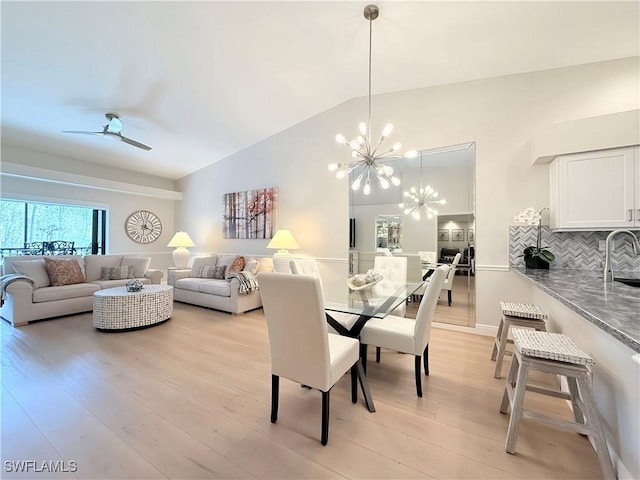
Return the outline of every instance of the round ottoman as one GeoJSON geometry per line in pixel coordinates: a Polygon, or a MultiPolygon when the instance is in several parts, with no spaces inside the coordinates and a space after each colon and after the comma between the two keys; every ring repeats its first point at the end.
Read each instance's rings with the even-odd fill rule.
{"type": "Polygon", "coordinates": [[[165,285],[143,285],[142,291],[134,292],[128,292],[125,287],[119,287],[106,289],[95,292],[93,298],[93,326],[99,330],[106,331],[124,331],[152,326],[167,320],[171,317],[173,306],[173,287],[165,285]]]}

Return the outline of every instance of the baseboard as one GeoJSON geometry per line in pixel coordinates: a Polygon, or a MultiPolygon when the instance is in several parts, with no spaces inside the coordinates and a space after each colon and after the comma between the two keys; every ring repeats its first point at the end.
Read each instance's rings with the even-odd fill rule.
{"type": "Polygon", "coordinates": [[[492,337],[496,337],[498,327],[490,325],[478,324],[474,327],[467,327],[456,325],[447,324],[438,322],[433,322],[432,326],[435,328],[439,328],[443,329],[450,330],[479,335],[492,337]]]}

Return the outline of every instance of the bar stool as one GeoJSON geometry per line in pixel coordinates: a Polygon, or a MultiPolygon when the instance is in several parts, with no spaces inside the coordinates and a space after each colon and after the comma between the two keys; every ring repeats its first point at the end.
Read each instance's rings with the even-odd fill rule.
{"type": "Polygon", "coordinates": [[[590,366],[596,363],[590,356],[578,348],[568,336],[562,334],[543,332],[528,329],[514,328],[512,332],[515,348],[513,360],[508,375],[500,409],[501,414],[511,409],[511,416],[509,422],[505,450],[512,455],[515,451],[520,417],[528,418],[574,431],[590,436],[598,456],[603,475],[607,479],[616,479],[615,474],[602,428],[596,408],[590,381],[590,366]],[[565,399],[571,401],[575,422],[567,421],[524,410],[523,403],[526,390],[565,399]],[[527,385],[529,369],[565,376],[568,384],[569,393],[527,385]]]}
{"type": "Polygon", "coordinates": [[[507,302],[501,302],[502,315],[496,337],[494,343],[491,359],[496,361],[496,366],[494,374],[494,378],[500,378],[503,360],[505,355],[513,355],[512,351],[508,351],[506,347],[508,343],[514,343],[508,337],[511,326],[532,328],[537,331],[546,331],[546,326],[545,321],[548,317],[539,306],[535,305],[507,302]]]}

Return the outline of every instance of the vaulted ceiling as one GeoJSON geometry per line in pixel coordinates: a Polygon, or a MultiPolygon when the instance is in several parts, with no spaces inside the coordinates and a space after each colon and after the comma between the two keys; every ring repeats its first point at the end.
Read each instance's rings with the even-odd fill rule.
{"type": "MultiPolygon", "coordinates": [[[[2,143],[175,179],[212,163],[347,100],[367,94],[368,21],[363,17],[364,2],[1,2],[2,75],[2,143]],[[119,114],[124,124],[122,134],[153,147],[148,152],[101,136],[64,134],[63,130],[102,131],[107,111],[119,114]]],[[[373,90],[375,94],[639,55],[639,2],[625,2],[446,2],[380,2],[380,17],[373,23],[373,90]]]]}

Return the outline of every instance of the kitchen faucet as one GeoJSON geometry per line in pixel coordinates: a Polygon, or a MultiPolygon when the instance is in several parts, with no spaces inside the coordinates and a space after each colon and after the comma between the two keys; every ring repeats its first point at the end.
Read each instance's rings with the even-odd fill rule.
{"type": "Polygon", "coordinates": [[[613,267],[611,263],[611,251],[613,238],[619,234],[625,234],[630,236],[632,240],[631,242],[634,254],[636,255],[640,255],[640,244],[637,237],[629,230],[619,229],[611,232],[606,238],[605,251],[605,260],[603,276],[604,282],[614,281],[613,267]]]}

